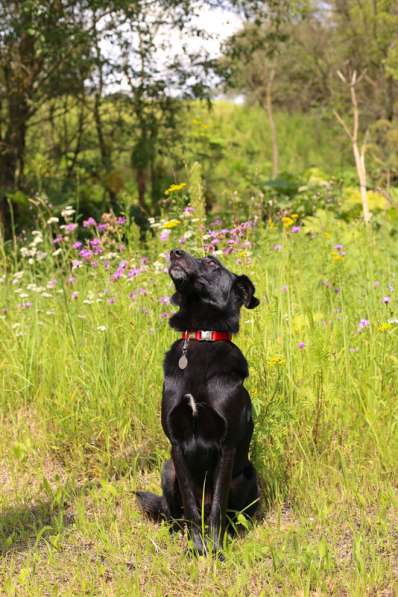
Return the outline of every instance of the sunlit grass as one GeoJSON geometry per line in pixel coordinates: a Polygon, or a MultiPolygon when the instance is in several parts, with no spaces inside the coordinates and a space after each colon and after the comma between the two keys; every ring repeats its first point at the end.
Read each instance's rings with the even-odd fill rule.
{"type": "MultiPolygon", "coordinates": [[[[313,236],[259,229],[252,253],[240,250],[220,258],[234,271],[251,276],[262,304],[254,311],[242,311],[241,331],[235,340],[249,361],[250,377],[247,383],[257,416],[252,454],[263,485],[263,515],[246,535],[227,543],[225,563],[185,556],[186,538],[145,521],[137,510],[133,492],[136,487],[159,490],[159,470],[169,451],[159,423],[163,353],[176,336],[162,315],[174,309],[160,298],[171,295],[172,287],[153,246],[147,268],[134,278],[110,281],[111,271],[84,267],[72,273],[77,280],[70,284],[68,267],[25,268],[20,280],[9,270],[0,287],[0,407],[1,411],[0,474],[3,489],[0,498],[1,582],[5,593],[21,595],[64,594],[234,595],[305,594],[393,594],[398,589],[396,533],[397,515],[397,365],[398,303],[395,291],[397,255],[393,238],[330,219],[329,228],[313,236]],[[44,290],[26,290],[30,283],[44,290]]],[[[168,246],[158,244],[156,250],[163,253],[168,246]]]]}

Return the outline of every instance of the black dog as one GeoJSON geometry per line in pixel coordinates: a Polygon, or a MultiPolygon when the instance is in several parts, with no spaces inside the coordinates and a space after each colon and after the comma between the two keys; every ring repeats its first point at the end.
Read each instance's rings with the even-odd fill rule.
{"type": "Polygon", "coordinates": [[[169,272],[177,291],[170,300],[181,309],[169,319],[171,327],[183,333],[182,338],[174,342],[164,361],[164,382],[162,406],[162,426],[171,443],[171,459],[165,463],[162,473],[163,497],[146,492],[136,492],[143,511],[155,520],[184,520],[188,523],[194,549],[200,553],[207,553],[207,544],[201,533],[203,513],[208,521],[208,535],[213,551],[219,550],[225,529],[227,509],[253,515],[257,506],[259,492],[255,470],[247,457],[253,429],[251,401],[242,381],[249,375],[247,363],[238,347],[230,341],[232,334],[238,332],[241,307],[254,308],[260,303],[254,296],[255,287],[247,276],[234,274],[228,270],[213,256],[197,259],[181,250],[172,250],[169,272]]]}

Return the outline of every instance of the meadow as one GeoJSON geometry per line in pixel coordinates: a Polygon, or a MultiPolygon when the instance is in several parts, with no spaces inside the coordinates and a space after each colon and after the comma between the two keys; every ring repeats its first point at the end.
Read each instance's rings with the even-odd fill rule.
{"type": "Polygon", "coordinates": [[[36,231],[15,241],[13,249],[0,253],[0,411],[1,423],[0,446],[0,582],[4,595],[151,595],[155,596],[270,595],[395,595],[398,591],[397,395],[398,355],[397,244],[386,227],[366,227],[359,221],[346,222],[326,212],[314,230],[291,214],[278,224],[259,217],[253,204],[251,219],[242,222],[208,218],[206,228],[195,207],[152,222],[152,233],[142,242],[135,226],[126,217],[78,220],[72,207],[55,214],[44,211],[36,231]],[[242,535],[225,543],[225,563],[212,558],[192,558],[187,554],[187,537],[146,521],[138,510],[133,493],[137,488],[159,491],[159,471],[170,449],[159,425],[163,353],[177,336],[168,326],[172,286],[167,273],[167,251],[178,245],[198,255],[213,250],[231,270],[251,276],[262,304],[253,311],[242,311],[241,330],[235,340],[249,361],[250,377],[246,383],[255,407],[255,432],[251,454],[262,480],[262,512],[254,522],[240,516],[242,535]]]}

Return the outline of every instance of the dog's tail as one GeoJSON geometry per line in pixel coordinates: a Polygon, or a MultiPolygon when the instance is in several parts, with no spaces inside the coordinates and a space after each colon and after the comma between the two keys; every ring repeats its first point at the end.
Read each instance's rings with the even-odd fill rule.
{"type": "Polygon", "coordinates": [[[156,495],[150,492],[137,491],[135,494],[139,505],[142,511],[152,520],[156,522],[160,522],[162,520],[170,520],[170,514],[168,510],[167,503],[164,497],[156,495]]]}

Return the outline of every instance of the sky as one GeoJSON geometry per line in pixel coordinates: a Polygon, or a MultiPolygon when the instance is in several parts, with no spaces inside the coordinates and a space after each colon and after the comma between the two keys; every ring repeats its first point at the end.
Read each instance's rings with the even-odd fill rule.
{"type": "MultiPolygon", "coordinates": [[[[195,52],[205,49],[211,59],[220,55],[223,42],[242,27],[242,19],[236,14],[221,8],[211,8],[207,6],[200,10],[197,16],[193,18],[192,25],[205,31],[209,36],[206,40],[192,35],[189,31],[169,30],[160,31],[158,35],[159,39],[159,48],[155,60],[158,66],[170,63],[172,56],[178,56],[183,58],[185,45],[188,53],[195,52]]],[[[118,62],[118,50],[105,38],[101,44],[104,55],[118,62]]],[[[128,90],[128,84],[126,79],[122,77],[120,81],[108,81],[108,91],[128,90]]],[[[128,39],[131,34],[126,31],[120,30],[120,35],[128,39]]],[[[134,47],[134,39],[130,37],[129,43],[134,47]]]]}

